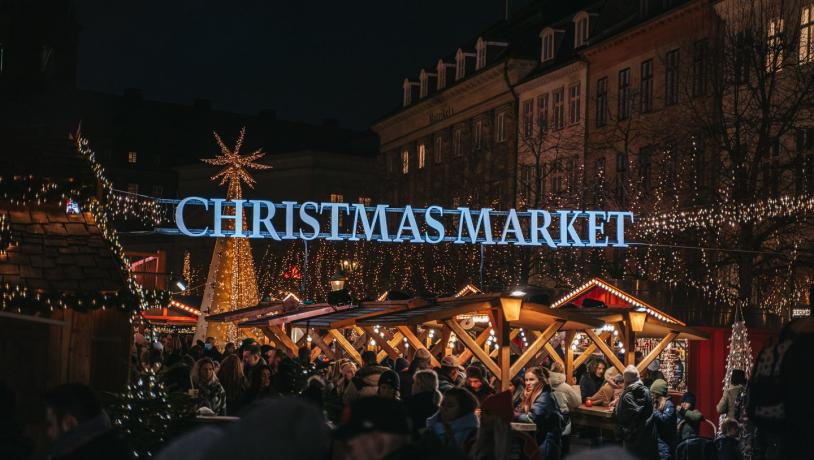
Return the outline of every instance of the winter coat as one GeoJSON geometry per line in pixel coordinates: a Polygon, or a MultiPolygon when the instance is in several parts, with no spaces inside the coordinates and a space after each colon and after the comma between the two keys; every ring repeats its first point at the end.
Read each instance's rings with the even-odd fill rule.
{"type": "Polygon", "coordinates": [[[458,387],[453,380],[449,376],[442,372],[438,372],[439,382],[439,391],[443,394],[450,389],[458,387]]]}
{"type": "Polygon", "coordinates": [[[637,458],[650,460],[658,458],[658,437],[654,423],[652,399],[649,390],[640,380],[625,388],[616,407],[614,412],[618,431],[626,449],[637,458]]]}
{"type": "Polygon", "coordinates": [[[434,415],[438,412],[439,404],[442,395],[436,391],[426,391],[420,393],[414,394],[405,399],[404,403],[413,423],[412,427],[414,436],[420,435],[427,428],[427,419],[434,415]]]}
{"type": "Polygon", "coordinates": [[[745,390],[743,385],[733,385],[725,391],[716,407],[718,414],[725,414],[727,419],[739,420],[739,413],[741,409],[740,405],[743,399],[742,392],[745,390]]]}
{"type": "Polygon", "coordinates": [[[538,443],[542,445],[547,443],[556,446],[560,446],[563,423],[563,417],[559,410],[558,404],[554,398],[550,386],[545,386],[543,390],[531,405],[529,412],[520,414],[517,421],[528,423],[535,423],[536,427],[536,436],[538,443]]]}
{"type": "Polygon", "coordinates": [[[346,390],[343,396],[344,404],[348,404],[359,398],[369,396],[375,396],[378,392],[378,384],[381,374],[389,369],[379,366],[367,366],[360,369],[353,378],[351,384],[347,386],[346,390]]]}
{"type": "Polygon", "coordinates": [[[133,459],[132,450],[124,439],[112,428],[111,423],[107,415],[103,413],[80,424],[71,430],[61,435],[52,445],[48,457],[52,460],[112,460],[133,459]]]}
{"type": "Polygon", "coordinates": [[[572,433],[572,424],[568,415],[571,410],[579,406],[581,402],[579,395],[575,388],[566,382],[565,375],[560,373],[551,372],[549,376],[549,382],[553,390],[553,396],[557,403],[561,413],[566,418],[566,424],[562,434],[567,435],[572,433]]]}
{"type": "Polygon", "coordinates": [[[612,401],[613,401],[622,393],[623,389],[610,382],[606,381],[594,395],[590,396],[593,406],[609,406],[612,401]]]}
{"type": "Polygon", "coordinates": [[[593,376],[588,373],[584,373],[581,378],[579,382],[581,398],[583,403],[590,397],[598,392],[602,386],[604,382],[604,378],[597,378],[593,376]]]}
{"type": "Polygon", "coordinates": [[[704,418],[701,412],[696,409],[692,409],[686,410],[682,408],[678,410],[679,423],[681,426],[679,432],[679,440],[682,441],[689,438],[696,437],[699,435],[700,425],[704,418]]]}
{"type": "Polygon", "coordinates": [[[677,415],[674,403],[668,398],[662,411],[654,410],[653,414],[658,434],[659,459],[663,460],[671,460],[677,444],[677,415]]]}
{"type": "Polygon", "coordinates": [[[207,407],[213,411],[216,415],[225,415],[226,411],[226,394],[224,389],[220,382],[215,378],[214,378],[208,382],[198,382],[198,407],[207,407]]]}
{"type": "Polygon", "coordinates": [[[454,447],[464,453],[468,453],[475,442],[479,423],[476,415],[473,413],[466,414],[454,420],[450,423],[446,423],[441,420],[439,412],[427,419],[427,429],[445,446],[454,447]]]}
{"type": "Polygon", "coordinates": [[[412,393],[412,389],[414,372],[408,369],[398,373],[399,377],[400,384],[399,393],[403,399],[409,397],[412,393]]]}
{"type": "Polygon", "coordinates": [[[495,390],[485,382],[483,382],[479,390],[476,391],[467,385],[464,388],[471,392],[478,400],[481,404],[488,397],[495,394],[495,390]]]}

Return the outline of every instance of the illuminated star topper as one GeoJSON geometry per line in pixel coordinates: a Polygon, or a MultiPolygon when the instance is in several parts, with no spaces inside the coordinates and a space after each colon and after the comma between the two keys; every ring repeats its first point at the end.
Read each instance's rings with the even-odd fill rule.
{"type": "Polygon", "coordinates": [[[240,150],[244,141],[246,129],[244,126],[241,130],[233,150],[226,146],[217,132],[213,132],[215,139],[221,150],[221,154],[214,158],[202,159],[205,163],[218,166],[226,166],[221,171],[211,177],[211,180],[221,179],[219,185],[223,185],[228,183],[228,191],[227,195],[228,199],[239,199],[241,196],[241,181],[253,189],[255,182],[252,176],[248,173],[248,169],[264,170],[272,168],[270,166],[254,162],[267,154],[260,148],[249,154],[245,155],[240,155],[240,150]]]}

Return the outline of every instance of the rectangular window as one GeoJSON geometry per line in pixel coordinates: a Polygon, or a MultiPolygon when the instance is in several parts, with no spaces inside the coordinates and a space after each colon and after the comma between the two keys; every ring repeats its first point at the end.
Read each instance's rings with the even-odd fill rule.
{"type": "Polygon", "coordinates": [[[559,88],[553,92],[553,100],[552,123],[554,129],[562,129],[564,125],[564,88],[559,88]]]}
{"type": "Polygon", "coordinates": [[[538,128],[540,131],[540,135],[542,136],[548,127],[548,94],[544,94],[537,97],[537,116],[538,128]]]}
{"type": "Polygon", "coordinates": [[[442,158],[443,138],[440,136],[435,139],[434,160],[435,164],[439,164],[442,162],[442,158]]]}
{"type": "Polygon", "coordinates": [[[423,169],[425,165],[426,148],[424,143],[420,143],[418,147],[418,167],[419,169],[423,169]]]}
{"type": "Polygon", "coordinates": [[[503,142],[506,140],[505,133],[505,113],[498,113],[496,117],[496,138],[497,142],[503,142]]]}
{"type": "Polygon", "coordinates": [[[531,138],[533,134],[534,118],[534,99],[529,99],[522,102],[523,130],[523,135],[525,139],[531,138]]]}
{"type": "Polygon", "coordinates": [[[531,194],[533,177],[533,166],[526,165],[521,168],[520,182],[521,189],[527,206],[532,203],[532,198],[531,194]]]}
{"type": "Polygon", "coordinates": [[[402,170],[402,174],[408,174],[409,172],[409,152],[406,148],[402,153],[401,158],[402,170]]]}
{"type": "Polygon", "coordinates": [[[579,123],[581,118],[580,113],[580,85],[581,84],[577,83],[569,88],[569,123],[574,124],[579,123]]]}
{"type": "Polygon", "coordinates": [[[139,185],[136,183],[128,183],[127,185],[127,189],[128,193],[135,194],[139,193],[139,185]]]}
{"type": "Polygon", "coordinates": [[[675,105],[678,101],[679,79],[679,49],[668,51],[666,57],[665,80],[665,105],[675,105]]]}
{"type": "Polygon", "coordinates": [[[652,111],[653,89],[653,62],[651,58],[641,63],[640,97],[640,110],[644,113],[652,111]]]}
{"type": "Polygon", "coordinates": [[[464,78],[465,74],[465,57],[463,54],[459,54],[456,58],[456,81],[464,78]]]}
{"type": "Polygon", "coordinates": [[[128,152],[128,163],[132,164],[136,164],[137,162],[137,156],[138,158],[137,152],[133,151],[129,151],[131,152],[128,152]]]}
{"type": "Polygon", "coordinates": [[[767,41],[766,64],[767,71],[774,71],[779,70],[782,64],[783,54],[782,56],[783,41],[783,35],[784,21],[780,17],[769,21],[767,28],[767,41]]]}
{"type": "Polygon", "coordinates": [[[798,193],[806,193],[811,194],[814,190],[814,128],[802,128],[797,130],[797,153],[801,160],[802,169],[798,171],[797,184],[798,193]]]}
{"type": "MultiPolygon", "coordinates": [[[[814,35],[811,33],[814,32],[814,5],[810,4],[802,7],[801,18],[800,43],[799,52],[799,61],[801,64],[811,62],[814,58],[814,35]]],[[[1,54],[0,57],[0,74],[2,71],[2,65],[1,54]]],[[[0,53],[2,53],[2,47],[0,44],[0,53]]]]}
{"type": "Polygon", "coordinates": [[[708,43],[709,42],[705,39],[695,42],[693,53],[693,81],[692,90],[693,96],[703,96],[706,92],[706,67],[708,43]]]}
{"type": "Polygon", "coordinates": [[[618,205],[622,205],[624,204],[627,173],[627,155],[624,153],[617,153],[616,160],[615,188],[618,205]]]}
{"type": "Polygon", "coordinates": [[[476,120],[474,126],[474,149],[479,151],[482,147],[483,133],[483,120],[476,120]]]}
{"type": "Polygon", "coordinates": [[[437,73],[437,90],[444,89],[446,82],[446,63],[441,63],[438,68],[437,73]]]}
{"type": "Polygon", "coordinates": [[[600,204],[603,200],[606,176],[605,167],[605,158],[602,157],[595,160],[594,167],[595,180],[593,186],[593,192],[595,203],[600,204]]]}
{"type": "Polygon", "coordinates": [[[552,192],[555,194],[560,194],[563,190],[563,171],[562,160],[557,160],[552,163],[551,168],[552,175],[551,186],[552,192]]]}
{"type": "Polygon", "coordinates": [[[640,149],[638,159],[638,164],[639,176],[638,178],[641,190],[643,195],[649,195],[651,188],[651,170],[653,147],[649,146],[640,149]]]}
{"type": "Polygon", "coordinates": [[[542,61],[546,61],[552,59],[554,56],[554,37],[553,33],[548,33],[543,36],[543,44],[542,61]]]}
{"type": "Polygon", "coordinates": [[[596,107],[596,126],[599,127],[605,126],[607,122],[608,102],[608,80],[606,76],[597,80],[596,107]]]}
{"type": "Polygon", "coordinates": [[[626,120],[630,115],[631,110],[630,97],[630,68],[626,68],[619,71],[618,86],[618,120],[626,120]]]}
{"type": "Polygon", "coordinates": [[[476,54],[476,69],[480,69],[486,66],[486,48],[487,47],[486,43],[481,43],[481,46],[477,47],[476,54]]]}
{"type": "Polygon", "coordinates": [[[330,194],[330,202],[333,203],[344,203],[344,196],[341,194],[337,194],[334,193],[330,194]]]}
{"type": "Polygon", "coordinates": [[[565,175],[567,183],[567,188],[569,192],[573,192],[577,190],[576,177],[576,169],[575,165],[576,163],[573,158],[568,158],[570,159],[566,160],[565,175]]]}
{"type": "Polygon", "coordinates": [[[359,196],[358,199],[358,203],[363,205],[366,207],[370,207],[372,204],[372,198],[363,196],[359,196]]]}
{"type": "Polygon", "coordinates": [[[453,154],[457,157],[462,155],[462,131],[460,128],[454,130],[453,135],[453,154]]]}
{"type": "Polygon", "coordinates": [[[587,44],[588,34],[588,18],[584,17],[577,21],[575,31],[575,46],[578,47],[583,46],[587,44]]]}

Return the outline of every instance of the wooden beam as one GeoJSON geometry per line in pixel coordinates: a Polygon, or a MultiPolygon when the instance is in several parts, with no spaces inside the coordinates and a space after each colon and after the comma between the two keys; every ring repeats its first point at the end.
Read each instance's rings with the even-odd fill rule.
{"type": "Polygon", "coordinates": [[[266,334],[273,336],[275,341],[279,344],[288,349],[295,358],[298,354],[298,347],[280,326],[268,326],[263,328],[262,328],[266,334]]]}
{"type": "Polygon", "coordinates": [[[503,391],[508,389],[511,382],[511,349],[510,343],[511,327],[503,309],[501,309],[495,314],[498,318],[498,326],[496,332],[496,336],[500,347],[498,351],[498,365],[501,372],[499,376],[500,382],[500,390],[503,391]]]}
{"type": "MultiPolygon", "coordinates": [[[[398,347],[402,344],[401,343],[403,337],[402,332],[396,331],[391,338],[391,339],[386,342],[392,347],[393,347],[400,355],[401,351],[398,347]]],[[[377,355],[377,362],[381,362],[382,359],[386,356],[388,356],[388,352],[383,349],[377,355]]]]}
{"type": "Polygon", "coordinates": [[[456,335],[461,342],[466,346],[468,350],[484,364],[490,372],[497,376],[500,376],[500,369],[498,366],[475,341],[454,319],[443,321],[456,335]]]}
{"type": "MultiPolygon", "coordinates": [[[[518,374],[523,367],[544,347],[553,336],[565,323],[564,321],[556,321],[551,324],[528,346],[523,354],[511,365],[508,378],[510,379],[514,376],[518,374]]],[[[552,354],[550,350],[548,354],[552,354]]]]}
{"type": "Polygon", "coordinates": [[[671,332],[665,336],[643,359],[637,366],[638,370],[641,372],[666,348],[668,344],[674,340],[679,334],[675,332],[671,332]]]}
{"type": "Polygon", "coordinates": [[[614,365],[620,372],[624,372],[625,365],[619,360],[610,348],[604,341],[604,339],[600,337],[591,329],[586,329],[584,332],[590,337],[600,350],[610,363],[614,365]]]}
{"type": "Polygon", "coordinates": [[[625,365],[631,365],[635,364],[635,358],[636,336],[635,332],[632,330],[629,315],[625,315],[625,321],[621,323],[624,330],[624,338],[622,342],[625,349],[625,365]]]}
{"type": "Polygon", "coordinates": [[[552,346],[550,342],[545,342],[544,348],[553,361],[559,363],[565,369],[565,364],[561,356],[557,353],[556,349],[552,346]]]}
{"type": "Polygon", "coordinates": [[[440,352],[446,355],[445,351],[448,345],[449,340],[452,331],[448,327],[444,327],[441,331],[441,337],[439,341],[431,348],[430,352],[432,355],[436,355],[440,352]]]}
{"type": "Polygon", "coordinates": [[[576,331],[572,330],[566,332],[564,341],[565,361],[564,367],[567,383],[574,384],[575,382],[573,375],[575,367],[574,366],[574,350],[572,349],[573,341],[576,335],[576,331]]]}
{"type": "Polygon", "coordinates": [[[346,339],[341,330],[333,329],[329,329],[328,334],[334,338],[339,345],[345,352],[349,356],[360,366],[363,365],[360,353],[356,350],[350,342],[346,339]]]}
{"type": "MultiPolygon", "coordinates": [[[[481,348],[490,335],[490,327],[485,327],[481,332],[474,341],[479,346],[477,347],[481,348]]],[[[472,353],[468,347],[465,347],[464,351],[458,356],[458,360],[461,365],[463,365],[472,357],[472,353]]],[[[456,332],[456,336],[458,335],[456,332]]]]}
{"type": "Polygon", "coordinates": [[[312,343],[317,346],[312,350],[311,357],[311,361],[315,360],[318,356],[320,350],[332,360],[337,359],[333,351],[330,347],[330,344],[334,341],[334,337],[328,334],[323,337],[320,337],[316,330],[312,330],[308,333],[312,339],[312,343]]]}
{"type": "Polygon", "coordinates": [[[399,356],[399,352],[393,348],[386,338],[378,334],[376,334],[374,329],[370,326],[363,326],[362,329],[371,337],[375,340],[376,344],[382,348],[391,358],[395,360],[399,356]]]}
{"type": "MultiPolygon", "coordinates": [[[[582,353],[580,356],[575,359],[574,364],[575,369],[578,367],[590,358],[597,347],[596,343],[591,343],[582,353]]],[[[599,335],[604,339],[610,335],[607,331],[599,335]]]]}
{"type": "MultiPolygon", "coordinates": [[[[422,342],[413,332],[409,327],[405,326],[397,326],[397,330],[403,334],[408,340],[408,341],[416,350],[422,348],[427,349],[422,342]]],[[[440,364],[436,358],[431,353],[430,355],[431,363],[433,367],[440,367],[440,364]]]]}

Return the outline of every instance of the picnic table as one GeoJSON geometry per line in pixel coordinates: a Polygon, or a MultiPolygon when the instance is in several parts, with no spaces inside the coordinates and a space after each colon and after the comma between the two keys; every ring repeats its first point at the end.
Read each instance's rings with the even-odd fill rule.
{"type": "Polygon", "coordinates": [[[615,428],[615,420],[613,410],[605,406],[596,406],[588,407],[584,405],[580,406],[570,411],[570,416],[572,424],[575,428],[586,427],[597,428],[604,431],[614,432],[615,428]]]}

